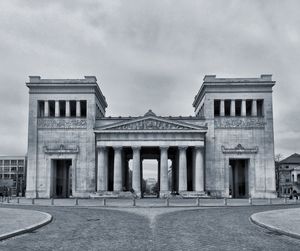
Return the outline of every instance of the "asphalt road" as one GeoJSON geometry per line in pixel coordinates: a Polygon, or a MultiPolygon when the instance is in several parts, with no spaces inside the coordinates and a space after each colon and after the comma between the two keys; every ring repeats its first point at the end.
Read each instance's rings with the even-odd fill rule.
{"type": "MultiPolygon", "coordinates": [[[[300,240],[277,234],[259,227],[249,221],[249,216],[257,212],[288,207],[286,206],[263,206],[241,207],[192,209],[165,213],[163,208],[159,209],[160,213],[152,220],[139,214],[117,210],[97,208],[52,207],[31,206],[18,207],[44,211],[53,215],[53,221],[45,227],[23,235],[0,242],[0,250],[81,250],[206,250],[300,250],[300,240]]],[[[295,206],[287,206],[290,208],[295,206]]]]}

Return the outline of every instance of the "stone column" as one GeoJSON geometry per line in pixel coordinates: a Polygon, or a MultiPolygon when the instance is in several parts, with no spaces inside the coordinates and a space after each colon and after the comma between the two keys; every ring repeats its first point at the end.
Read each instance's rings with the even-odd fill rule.
{"type": "Polygon", "coordinates": [[[133,147],[133,164],[132,181],[132,187],[135,193],[139,196],[141,195],[141,164],[140,151],[140,147],[133,147]]]}
{"type": "Polygon", "coordinates": [[[251,115],[252,116],[257,116],[257,100],[252,100],[251,115]]]}
{"type": "Polygon", "coordinates": [[[197,146],[194,148],[195,154],[195,191],[199,192],[203,192],[204,190],[204,161],[203,148],[199,146],[197,146]]]}
{"type": "Polygon", "coordinates": [[[230,116],[236,116],[236,115],[235,108],[236,110],[235,105],[235,100],[231,100],[230,107],[230,116]]]}
{"type": "Polygon", "coordinates": [[[70,102],[68,99],[66,102],[66,117],[70,117],[70,102]]]}
{"type": "Polygon", "coordinates": [[[55,117],[59,117],[60,115],[60,110],[59,101],[55,101],[55,117]]]}
{"type": "Polygon", "coordinates": [[[77,100],[76,103],[76,117],[81,117],[81,105],[79,100],[77,100]]]}
{"type": "Polygon", "coordinates": [[[225,116],[225,107],[224,100],[220,100],[220,116],[225,116]]]}
{"type": "Polygon", "coordinates": [[[187,191],[187,163],[186,152],[187,146],[180,146],[179,149],[179,192],[186,191],[187,191]]]}
{"type": "Polygon", "coordinates": [[[122,147],[114,147],[114,179],[113,190],[116,191],[122,191],[122,147]]]}
{"type": "Polygon", "coordinates": [[[49,117],[49,101],[47,100],[45,101],[44,102],[44,117],[49,117]]]}
{"type": "Polygon", "coordinates": [[[168,147],[160,147],[160,164],[161,162],[160,171],[160,192],[166,192],[169,190],[168,185],[168,147]]]}
{"type": "Polygon", "coordinates": [[[241,116],[246,116],[246,100],[242,100],[241,107],[241,116]]]}
{"type": "Polygon", "coordinates": [[[98,170],[97,179],[97,190],[98,192],[103,191],[107,191],[108,189],[108,175],[107,177],[108,171],[108,155],[107,148],[105,147],[100,147],[101,148],[98,148],[97,172],[98,170]]]}

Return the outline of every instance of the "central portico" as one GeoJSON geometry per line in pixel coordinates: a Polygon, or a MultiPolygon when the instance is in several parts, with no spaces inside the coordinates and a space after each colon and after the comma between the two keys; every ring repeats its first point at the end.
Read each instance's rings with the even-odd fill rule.
{"type": "Polygon", "coordinates": [[[144,116],[140,117],[113,118],[99,120],[95,127],[96,140],[96,144],[98,156],[97,160],[97,194],[102,195],[115,193],[119,195],[127,191],[133,191],[137,196],[142,197],[142,161],[146,159],[156,159],[158,162],[158,184],[160,197],[164,197],[169,195],[171,191],[184,195],[192,195],[199,196],[204,194],[204,141],[207,128],[203,121],[186,117],[161,117],[149,110],[144,116]],[[129,162],[132,158],[132,175],[129,174],[129,162]],[[169,167],[169,159],[172,163],[169,167]]]}

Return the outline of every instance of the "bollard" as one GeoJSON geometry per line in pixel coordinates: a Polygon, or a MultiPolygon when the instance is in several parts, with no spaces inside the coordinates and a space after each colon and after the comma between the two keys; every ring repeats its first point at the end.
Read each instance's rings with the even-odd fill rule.
{"type": "Polygon", "coordinates": [[[297,202],[297,198],[295,196],[293,199],[296,204],[297,202]]]}
{"type": "Polygon", "coordinates": [[[284,200],[284,204],[287,204],[287,198],[285,196],[284,200]]]}
{"type": "Polygon", "coordinates": [[[1,200],[2,204],[4,201],[4,197],[2,195],[1,200]]]}
{"type": "Polygon", "coordinates": [[[17,198],[17,204],[19,204],[19,200],[21,199],[17,198]]]}
{"type": "Polygon", "coordinates": [[[197,197],[197,205],[199,208],[200,204],[200,197],[197,197]]]}
{"type": "Polygon", "coordinates": [[[51,205],[54,205],[54,198],[52,198],[51,201],[51,205]]]}
{"type": "Polygon", "coordinates": [[[166,201],[166,206],[169,207],[169,198],[167,196],[166,201]]]}
{"type": "Polygon", "coordinates": [[[227,206],[227,198],[224,198],[224,205],[227,206]]]}
{"type": "Polygon", "coordinates": [[[8,196],[7,199],[7,203],[10,203],[9,198],[8,196]]]}
{"type": "Polygon", "coordinates": [[[103,206],[106,206],[106,198],[103,198],[103,206]]]}
{"type": "Polygon", "coordinates": [[[35,201],[33,197],[32,199],[32,205],[36,204],[35,203],[35,201]]]}
{"type": "Polygon", "coordinates": [[[76,198],[75,201],[75,205],[78,206],[79,204],[78,198],[76,198]]]}
{"type": "Polygon", "coordinates": [[[136,200],[137,199],[133,198],[133,205],[135,208],[136,204],[136,200]]]}
{"type": "Polygon", "coordinates": [[[268,200],[269,203],[267,203],[271,205],[272,203],[272,199],[270,197],[268,200]]]}
{"type": "Polygon", "coordinates": [[[252,205],[252,199],[253,198],[249,197],[249,205],[252,205]]]}

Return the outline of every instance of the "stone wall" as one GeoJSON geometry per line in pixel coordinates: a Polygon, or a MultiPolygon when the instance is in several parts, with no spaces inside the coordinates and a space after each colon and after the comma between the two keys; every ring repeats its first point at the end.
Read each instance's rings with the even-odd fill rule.
{"type": "Polygon", "coordinates": [[[206,135],[206,172],[205,176],[206,180],[206,190],[216,196],[229,196],[228,173],[229,158],[249,159],[249,196],[254,197],[275,197],[275,178],[274,155],[273,121],[272,102],[272,92],[261,93],[249,92],[247,93],[207,93],[204,98],[205,116],[208,127],[208,131],[206,135]],[[242,99],[264,99],[264,117],[222,117],[214,118],[214,99],[242,99]],[[258,151],[254,153],[250,151],[246,152],[228,154],[222,152],[222,146],[233,149],[239,144],[246,149],[252,149],[257,147],[258,151]]]}
{"type": "Polygon", "coordinates": [[[87,197],[89,193],[95,191],[96,186],[95,171],[96,162],[95,151],[95,135],[93,130],[95,121],[95,110],[96,106],[94,94],[30,94],[29,117],[28,152],[27,192],[26,197],[33,197],[48,198],[51,196],[50,191],[52,181],[50,168],[51,164],[51,159],[63,159],[68,158],[72,159],[72,171],[74,182],[72,191],[74,196],[81,197],[87,197]],[[87,118],[37,118],[37,104],[38,100],[87,100],[87,118]],[[74,149],[78,149],[76,152],[74,149]]]}

